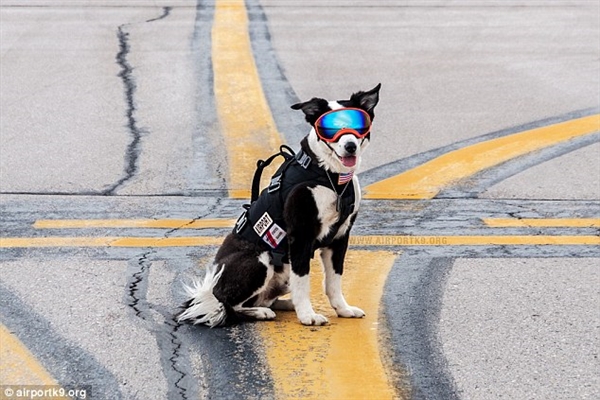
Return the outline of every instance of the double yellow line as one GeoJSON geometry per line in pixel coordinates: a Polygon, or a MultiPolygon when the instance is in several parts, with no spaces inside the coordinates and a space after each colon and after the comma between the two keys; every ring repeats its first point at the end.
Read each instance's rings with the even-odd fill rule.
{"type": "MultiPolygon", "coordinates": [[[[367,247],[446,246],[463,246],[474,245],[478,246],[495,245],[593,245],[600,244],[600,237],[591,235],[441,235],[437,236],[391,235],[364,235],[351,237],[350,245],[367,247]]],[[[105,237],[87,236],[48,236],[50,237],[18,238],[0,238],[0,248],[65,247],[188,247],[221,245],[223,237],[207,236],[182,236],[172,237],[140,236],[109,236],[105,237]]],[[[85,220],[38,220],[32,225],[36,229],[58,229],[62,230],[110,228],[117,229],[187,229],[232,228],[235,223],[234,219],[217,218],[192,220],[176,219],[107,219],[85,220]]],[[[528,218],[524,219],[512,218],[485,218],[481,220],[485,226],[492,228],[528,228],[532,227],[551,228],[600,228],[600,218],[528,218]]]]}
{"type": "MultiPolygon", "coordinates": [[[[403,247],[426,246],[497,246],[510,245],[515,246],[548,245],[600,245],[600,236],[588,235],[431,235],[365,235],[363,236],[351,236],[350,241],[350,246],[369,247],[403,247]]],[[[112,236],[95,237],[85,236],[60,237],[54,236],[52,237],[15,238],[0,238],[0,248],[5,248],[84,247],[147,248],[217,246],[221,244],[224,238],[212,236],[180,236],[176,237],[112,236]]]]}
{"type": "Polygon", "coordinates": [[[218,115],[227,149],[229,170],[228,184],[230,197],[246,199],[250,197],[249,187],[257,160],[263,159],[276,151],[282,142],[269,108],[255,63],[248,32],[248,18],[243,0],[217,0],[212,31],[212,54],[214,77],[214,88],[218,115]]]}

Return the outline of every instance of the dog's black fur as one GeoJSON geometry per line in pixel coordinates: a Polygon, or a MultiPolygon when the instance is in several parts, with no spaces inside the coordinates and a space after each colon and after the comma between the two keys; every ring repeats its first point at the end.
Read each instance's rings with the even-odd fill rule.
{"type": "MultiPolygon", "coordinates": [[[[178,320],[207,325],[211,327],[224,325],[246,320],[264,320],[276,318],[273,309],[295,310],[300,321],[306,325],[321,325],[328,322],[324,316],[315,313],[309,299],[309,263],[315,249],[320,249],[325,273],[326,292],[332,306],[340,317],[364,317],[363,311],[346,303],[341,291],[341,280],[350,231],[356,217],[360,200],[360,186],[355,175],[350,184],[354,185],[355,199],[354,211],[345,220],[340,221],[340,213],[335,204],[337,197],[344,185],[323,186],[308,183],[300,184],[293,188],[284,203],[284,216],[289,247],[289,263],[279,267],[273,265],[269,252],[234,232],[228,234],[216,255],[214,265],[208,269],[203,281],[185,288],[189,297],[178,316],[178,320]],[[278,299],[291,291],[291,300],[278,299]]],[[[302,150],[317,162],[319,166],[330,173],[344,173],[353,172],[358,168],[361,154],[370,141],[370,134],[361,140],[350,134],[343,135],[334,143],[328,144],[319,139],[313,128],[301,143],[302,150]]],[[[374,109],[378,102],[380,85],[369,91],[354,93],[349,100],[332,102],[319,98],[314,98],[306,102],[293,105],[293,109],[303,111],[307,121],[312,127],[320,116],[333,109],[351,107],[363,109],[374,119],[374,109]]]]}

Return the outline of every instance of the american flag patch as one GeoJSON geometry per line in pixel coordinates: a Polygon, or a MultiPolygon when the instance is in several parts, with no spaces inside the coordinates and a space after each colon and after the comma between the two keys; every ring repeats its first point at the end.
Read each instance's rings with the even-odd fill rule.
{"type": "Polygon", "coordinates": [[[352,180],[354,171],[347,173],[340,173],[339,176],[338,181],[338,185],[340,185],[348,182],[352,180]]]}

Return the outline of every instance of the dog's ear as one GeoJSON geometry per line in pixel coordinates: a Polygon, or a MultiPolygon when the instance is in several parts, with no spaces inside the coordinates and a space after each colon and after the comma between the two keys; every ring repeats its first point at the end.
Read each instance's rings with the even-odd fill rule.
{"type": "Polygon", "coordinates": [[[351,96],[350,102],[363,109],[373,117],[373,111],[379,100],[379,93],[381,86],[381,82],[377,86],[370,90],[365,92],[362,91],[355,93],[351,96]]]}
{"type": "Polygon", "coordinates": [[[298,103],[291,106],[292,109],[297,110],[302,110],[305,115],[306,121],[313,125],[320,116],[326,112],[330,110],[327,100],[320,98],[313,98],[310,100],[302,103],[298,103]]]}

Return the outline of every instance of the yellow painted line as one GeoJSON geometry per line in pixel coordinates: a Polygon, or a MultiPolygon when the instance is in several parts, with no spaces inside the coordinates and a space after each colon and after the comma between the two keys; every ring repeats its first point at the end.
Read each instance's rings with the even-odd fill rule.
{"type": "Polygon", "coordinates": [[[587,135],[600,131],[600,114],[576,119],[544,127],[538,128],[494,139],[452,151],[405,172],[365,187],[365,198],[376,199],[430,199],[434,197],[444,188],[462,179],[499,164],[534,151],[560,143],[576,137],[587,135]]]}
{"type": "Polygon", "coordinates": [[[248,30],[248,19],[244,0],[216,0],[212,34],[212,55],[214,75],[214,87],[217,110],[228,153],[229,179],[228,184],[230,196],[234,198],[250,198],[250,187],[257,160],[265,158],[277,151],[282,141],[272,117],[267,101],[265,97],[252,53],[248,30]]]}
{"type": "Polygon", "coordinates": [[[369,236],[350,236],[350,245],[361,246],[463,246],[510,245],[600,245],[600,236],[580,236],[536,235],[493,235],[471,236],[466,235],[456,236],[416,236],[373,235],[369,236]]]}
{"type": "Polygon", "coordinates": [[[19,339],[0,323],[0,382],[4,385],[57,385],[57,383],[36,358],[19,339]]]}
{"type": "Polygon", "coordinates": [[[550,219],[544,218],[535,218],[537,219],[524,218],[520,219],[516,218],[485,218],[481,220],[489,227],[561,227],[578,228],[593,227],[595,228],[600,227],[600,218],[579,218],[575,219],[571,218],[554,218],[550,219]]]}
{"type": "Polygon", "coordinates": [[[0,238],[0,248],[24,248],[47,247],[129,247],[133,248],[142,247],[190,247],[220,245],[224,239],[220,237],[199,236],[201,237],[171,237],[167,238],[151,237],[49,237],[27,238],[0,238]]]}
{"type": "MultiPolygon", "coordinates": [[[[72,229],[95,228],[151,228],[174,229],[231,228],[235,225],[236,219],[207,219],[197,220],[175,219],[94,219],[90,220],[38,220],[32,225],[36,229],[72,229]]],[[[600,218],[488,218],[482,218],[483,222],[490,227],[578,227],[582,228],[589,227],[600,227],[600,218]]]]}
{"type": "MultiPolygon", "coordinates": [[[[389,246],[456,246],[517,245],[600,245],[600,236],[583,235],[579,236],[567,235],[523,235],[441,236],[377,235],[368,236],[351,236],[349,245],[370,247],[389,246]]],[[[170,237],[166,238],[154,237],[66,237],[0,238],[0,248],[67,247],[181,247],[214,246],[220,245],[224,238],[211,236],[190,236],[188,237],[170,237]]]]}
{"type": "Polygon", "coordinates": [[[173,219],[158,219],[154,220],[146,219],[97,219],[93,220],[38,220],[34,223],[33,227],[37,229],[69,229],[92,228],[155,228],[190,229],[213,228],[229,228],[233,227],[236,221],[235,219],[203,219],[199,220],[173,219]]]}
{"type": "Polygon", "coordinates": [[[387,375],[378,341],[380,328],[379,322],[380,306],[384,283],[396,257],[395,253],[384,251],[365,251],[351,250],[347,253],[343,282],[344,293],[349,304],[362,308],[367,314],[364,319],[344,319],[336,316],[323,293],[321,282],[323,278],[322,269],[318,262],[311,263],[311,300],[316,311],[328,317],[330,325],[310,328],[300,326],[294,312],[278,312],[275,321],[263,324],[257,324],[256,328],[266,344],[265,350],[275,388],[277,399],[394,399],[397,395],[387,375]]]}
{"type": "Polygon", "coordinates": [[[220,245],[223,241],[224,238],[220,237],[181,237],[159,238],[131,237],[125,237],[117,239],[110,244],[111,247],[192,247],[201,246],[220,245]]]}

